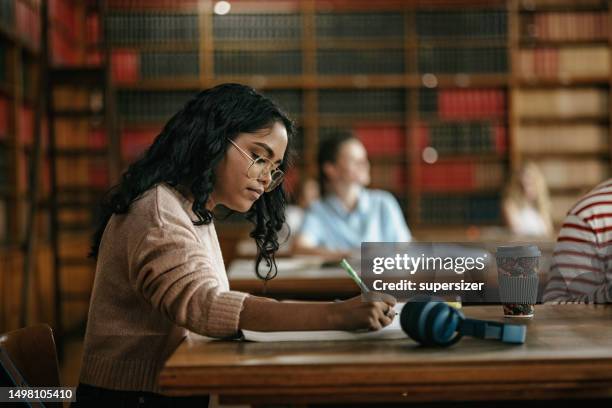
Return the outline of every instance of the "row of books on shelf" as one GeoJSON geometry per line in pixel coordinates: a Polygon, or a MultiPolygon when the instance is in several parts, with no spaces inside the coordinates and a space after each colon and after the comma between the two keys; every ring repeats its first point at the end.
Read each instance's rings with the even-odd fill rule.
{"type": "Polygon", "coordinates": [[[428,123],[420,122],[417,129],[420,139],[421,148],[432,147],[440,154],[475,153],[494,153],[503,154],[507,149],[507,136],[506,127],[504,123],[493,121],[469,121],[465,122],[438,122],[428,123]]]}
{"type": "Polygon", "coordinates": [[[550,197],[551,207],[551,216],[554,223],[559,225],[564,221],[566,217],[568,212],[582,196],[584,194],[590,189],[586,187],[584,191],[578,191],[574,193],[568,193],[558,194],[553,192],[550,197]]]}
{"type": "Polygon", "coordinates": [[[406,96],[404,89],[383,89],[345,90],[323,89],[318,92],[318,106],[320,114],[342,115],[344,114],[381,115],[381,116],[405,112],[406,96]]]}
{"type": "MultiPolygon", "coordinates": [[[[130,44],[143,42],[192,41],[198,38],[198,11],[195,7],[163,11],[112,9],[107,18],[108,33],[110,41],[117,44],[130,44]]],[[[507,11],[499,9],[474,11],[421,11],[416,14],[417,35],[424,40],[443,37],[452,38],[460,37],[490,39],[504,39],[507,35],[507,11]]],[[[303,19],[300,13],[233,13],[226,15],[214,15],[212,31],[215,39],[236,41],[243,40],[253,41],[262,40],[299,40],[303,33],[303,19]]],[[[405,18],[402,13],[392,12],[375,12],[371,13],[353,12],[316,12],[315,17],[316,37],[324,39],[341,38],[384,38],[403,39],[405,30],[405,18]]]]}
{"type": "Polygon", "coordinates": [[[405,26],[404,14],[396,12],[375,12],[363,13],[357,12],[339,13],[328,13],[318,12],[315,17],[316,33],[317,37],[326,38],[403,38],[405,26]]]}
{"type": "Polygon", "coordinates": [[[262,91],[264,95],[274,101],[284,112],[288,113],[293,120],[297,120],[303,111],[303,95],[301,90],[279,89],[274,90],[266,90],[262,91]]]}
{"type": "MultiPolygon", "coordinates": [[[[505,38],[507,34],[507,12],[503,9],[485,9],[464,11],[440,10],[417,11],[415,19],[418,35],[424,38],[437,37],[450,37],[463,36],[485,38],[505,38]]],[[[297,39],[302,35],[303,20],[301,14],[291,12],[259,13],[235,13],[213,16],[213,32],[216,37],[233,40],[274,39],[278,38],[297,39]]],[[[328,12],[318,11],[315,15],[315,28],[317,37],[326,38],[348,38],[352,37],[379,38],[389,37],[402,38],[405,30],[405,19],[403,13],[391,12],[328,12]]],[[[198,14],[197,6],[194,2],[192,7],[181,5],[177,7],[167,7],[164,13],[158,12],[165,7],[150,7],[150,5],[130,6],[123,5],[109,6],[113,18],[127,17],[129,23],[139,26],[138,20],[149,18],[162,19],[178,14],[189,13],[198,14]],[[148,7],[155,10],[147,10],[148,7]]],[[[139,22],[146,27],[147,22],[139,22]]]]}
{"type": "Polygon", "coordinates": [[[609,16],[607,11],[597,12],[567,12],[542,12],[526,14],[522,15],[521,28],[523,38],[529,40],[607,40],[609,33],[609,16]]]}
{"type": "Polygon", "coordinates": [[[567,124],[563,125],[555,124],[553,125],[521,125],[517,127],[515,143],[518,149],[523,153],[540,154],[561,153],[576,154],[587,153],[600,154],[606,152],[609,148],[609,127],[596,124],[567,124]]]}
{"type": "Polygon", "coordinates": [[[105,17],[105,38],[110,45],[149,44],[157,43],[190,42],[196,43],[200,40],[197,9],[195,13],[185,13],[177,12],[165,13],[157,11],[139,12],[122,12],[112,11],[105,17]]]}
{"type": "Polygon", "coordinates": [[[496,224],[500,223],[500,199],[499,194],[465,195],[458,194],[454,195],[442,194],[428,195],[422,197],[420,203],[420,221],[429,224],[438,224],[442,225],[451,224],[496,224]]]}
{"type": "Polygon", "coordinates": [[[216,75],[298,75],[302,73],[302,52],[298,50],[266,51],[254,51],[245,50],[241,51],[214,51],[214,69],[216,75]]]}
{"type": "Polygon", "coordinates": [[[605,118],[609,115],[608,106],[608,90],[591,87],[586,87],[582,88],[535,89],[522,89],[517,92],[515,101],[518,115],[523,118],[605,118]]]}
{"type": "Polygon", "coordinates": [[[454,192],[486,190],[499,190],[503,184],[505,173],[504,164],[497,162],[493,163],[489,163],[473,161],[456,161],[451,162],[439,162],[432,164],[422,164],[420,171],[420,184],[423,192],[454,192]]]}
{"type": "MultiPolygon", "coordinates": [[[[325,75],[382,74],[399,74],[404,72],[405,62],[404,50],[398,49],[370,50],[352,50],[318,49],[316,54],[317,73],[325,75]]],[[[301,50],[268,51],[250,51],[245,49],[240,51],[214,51],[214,70],[217,75],[299,75],[303,73],[303,54],[301,50]]]]}
{"type": "Polygon", "coordinates": [[[520,76],[524,78],[556,78],[569,79],[577,77],[605,77],[606,82],[610,73],[610,49],[606,46],[588,46],[583,47],[544,48],[526,49],[520,50],[519,55],[519,64],[518,64],[520,76]]]}
{"type": "Polygon", "coordinates": [[[456,47],[441,47],[421,46],[418,51],[418,68],[420,73],[503,73],[508,72],[508,49],[505,47],[466,47],[462,46],[456,47]]]}
{"type": "Polygon", "coordinates": [[[318,49],[316,53],[317,73],[327,75],[377,74],[392,74],[403,73],[405,70],[405,54],[403,49],[391,49],[354,50],[348,49],[318,49]]]}
{"type": "Polygon", "coordinates": [[[557,159],[542,159],[536,161],[542,172],[550,189],[578,189],[591,187],[596,185],[607,178],[609,174],[609,163],[605,160],[594,158],[562,158],[557,159]]]}
{"type": "Polygon", "coordinates": [[[390,164],[375,163],[371,166],[370,171],[371,181],[370,188],[387,190],[399,194],[404,194],[408,185],[407,176],[406,165],[402,163],[390,164]]]}
{"type": "Polygon", "coordinates": [[[199,4],[200,0],[105,0],[105,1],[109,10],[129,10],[134,9],[141,10],[145,9],[164,10],[172,10],[178,7],[183,8],[194,8],[199,4]]]}
{"type": "MultiPolygon", "coordinates": [[[[506,93],[499,89],[425,89],[421,90],[419,110],[422,116],[454,121],[499,118],[506,116],[506,93]]],[[[405,114],[406,94],[403,89],[323,89],[318,92],[318,112],[322,115],[355,115],[387,117],[405,114]]],[[[121,116],[128,121],[167,119],[181,107],[193,95],[193,91],[143,91],[121,90],[118,94],[118,108],[121,116]]],[[[302,95],[300,91],[292,90],[271,90],[264,93],[275,100],[290,115],[299,115],[302,111],[302,95]]],[[[536,91],[527,91],[530,96],[536,91]]]]}
{"type": "Polygon", "coordinates": [[[224,40],[246,40],[250,41],[259,40],[271,40],[275,39],[294,40],[300,39],[302,35],[302,16],[298,13],[261,13],[253,14],[232,13],[225,15],[213,15],[213,35],[215,39],[224,40]]]}
{"type": "MultiPolygon", "coordinates": [[[[57,184],[59,189],[83,188],[90,189],[106,189],[109,185],[108,163],[105,157],[94,158],[90,157],[64,156],[60,156],[56,158],[56,170],[57,184]]],[[[47,195],[50,191],[51,180],[50,177],[50,165],[49,160],[45,158],[40,164],[39,183],[40,192],[43,197],[47,195]]],[[[30,163],[29,152],[24,152],[25,157],[19,161],[19,166],[15,169],[18,182],[20,186],[28,186],[29,164],[30,163]]],[[[2,181],[0,185],[4,186],[9,185],[6,181],[2,181]]]]}
{"type": "MultiPolygon", "coordinates": [[[[117,48],[112,51],[112,67],[114,80],[120,83],[129,83],[144,79],[173,78],[197,78],[200,72],[198,51],[174,52],[139,52],[135,49],[117,48]]],[[[303,73],[302,50],[266,51],[245,51],[214,51],[214,72],[218,75],[299,75],[303,73]]],[[[403,50],[390,49],[386,50],[335,50],[323,49],[317,51],[317,73],[331,75],[350,74],[382,74],[403,73],[405,60],[403,50]]],[[[482,66],[486,69],[486,64],[482,66]]]]}
{"type": "Polygon", "coordinates": [[[102,109],[98,101],[100,97],[99,93],[93,91],[82,86],[58,85],[53,88],[53,105],[56,110],[61,111],[70,111],[89,110],[94,111],[102,109]]]}
{"type": "Polygon", "coordinates": [[[405,156],[405,149],[407,137],[404,127],[391,124],[379,123],[369,123],[357,122],[351,129],[353,135],[362,142],[370,157],[382,156],[397,157],[401,157],[405,156]]]}
{"type": "Polygon", "coordinates": [[[454,39],[467,37],[468,38],[505,39],[507,35],[508,27],[508,20],[507,11],[503,9],[476,9],[478,10],[458,11],[443,10],[439,11],[417,11],[416,16],[416,29],[417,33],[421,39],[434,38],[447,38],[454,39]]]}
{"type": "Polygon", "coordinates": [[[113,49],[111,57],[112,78],[116,83],[129,83],[144,79],[155,79],[160,78],[175,79],[181,77],[197,78],[200,72],[199,61],[199,54],[196,52],[144,52],[140,53],[136,50],[124,49],[113,49]]]}
{"type": "Polygon", "coordinates": [[[455,120],[488,118],[503,118],[506,114],[506,93],[503,89],[490,88],[452,89],[421,89],[419,95],[419,112],[425,116],[433,116],[443,120],[455,120]]]}
{"type": "MultiPolygon", "coordinates": [[[[142,121],[165,122],[194,96],[195,91],[142,91],[122,90],[117,92],[117,105],[120,118],[126,121],[142,121]]],[[[285,111],[294,118],[300,115],[302,111],[302,97],[301,91],[287,90],[268,90],[263,93],[276,102],[285,111]]]]}
{"type": "Polygon", "coordinates": [[[193,96],[194,92],[190,91],[119,91],[117,94],[117,105],[120,119],[130,122],[133,121],[148,121],[165,122],[184,105],[193,96]]]}
{"type": "Polygon", "coordinates": [[[105,139],[106,135],[102,128],[86,118],[80,119],[66,119],[58,118],[54,120],[55,132],[55,144],[58,150],[73,149],[78,149],[93,150],[106,148],[107,144],[105,139]]]}
{"type": "Polygon", "coordinates": [[[56,160],[57,172],[57,183],[60,188],[80,187],[93,188],[107,188],[109,184],[108,163],[105,157],[98,158],[82,157],[64,157],[56,160]]]}

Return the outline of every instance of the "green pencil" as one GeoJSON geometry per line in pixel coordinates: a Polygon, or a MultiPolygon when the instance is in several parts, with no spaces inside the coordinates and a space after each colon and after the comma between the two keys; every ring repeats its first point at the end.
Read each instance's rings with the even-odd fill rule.
{"type": "Polygon", "coordinates": [[[368,293],[369,291],[368,287],[366,286],[357,274],[353,269],[346,259],[342,259],[340,263],[340,265],[349,275],[360,288],[363,293],[368,293]]]}

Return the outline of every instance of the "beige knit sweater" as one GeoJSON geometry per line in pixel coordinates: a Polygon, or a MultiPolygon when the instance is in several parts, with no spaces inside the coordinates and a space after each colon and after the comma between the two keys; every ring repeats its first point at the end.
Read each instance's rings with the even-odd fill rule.
{"type": "Polygon", "coordinates": [[[214,225],[193,226],[192,220],[196,218],[191,209],[191,202],[170,186],[163,184],[152,188],[132,204],[127,214],[112,216],[104,232],[101,242],[89,311],[80,381],[85,384],[119,390],[138,390],[158,392],[158,377],[163,364],[190,331],[213,337],[228,337],[237,334],[239,317],[246,294],[230,291],[225,269],[214,225]]]}

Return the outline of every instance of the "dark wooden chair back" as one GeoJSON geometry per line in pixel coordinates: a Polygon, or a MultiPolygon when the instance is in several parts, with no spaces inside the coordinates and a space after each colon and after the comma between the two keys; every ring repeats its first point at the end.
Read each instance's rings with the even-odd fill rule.
{"type": "Polygon", "coordinates": [[[0,346],[16,368],[30,387],[60,387],[59,367],[53,335],[52,328],[45,324],[40,324],[13,331],[0,335],[0,346]]]}

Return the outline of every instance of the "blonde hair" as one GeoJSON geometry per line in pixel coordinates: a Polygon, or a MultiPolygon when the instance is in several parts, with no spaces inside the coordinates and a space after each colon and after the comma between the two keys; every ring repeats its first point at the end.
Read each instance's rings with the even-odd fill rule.
{"type": "Polygon", "coordinates": [[[539,168],[535,163],[528,161],[523,164],[520,169],[512,174],[510,181],[504,191],[503,198],[504,204],[512,204],[519,208],[526,206],[534,206],[547,225],[551,233],[553,230],[553,225],[551,213],[551,204],[548,186],[545,177],[539,168]],[[525,174],[528,174],[535,186],[536,194],[535,199],[535,203],[530,202],[525,193],[522,179],[525,174]]]}

